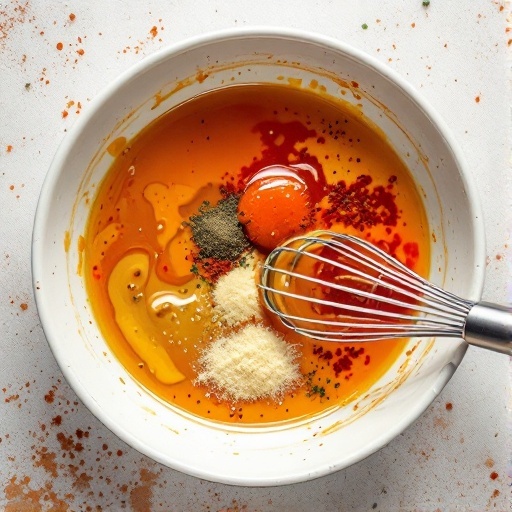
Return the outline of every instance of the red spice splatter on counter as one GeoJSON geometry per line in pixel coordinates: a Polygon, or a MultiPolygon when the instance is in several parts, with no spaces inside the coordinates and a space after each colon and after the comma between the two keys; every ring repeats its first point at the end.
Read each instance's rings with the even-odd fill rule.
{"type": "Polygon", "coordinates": [[[8,153],[12,152],[13,146],[11,145],[7,145],[6,150],[8,153]]]}
{"type": "Polygon", "coordinates": [[[20,305],[20,309],[24,311],[26,311],[28,309],[28,305],[25,303],[21,303],[20,305]]]}
{"type": "Polygon", "coordinates": [[[451,402],[447,402],[445,405],[446,410],[451,411],[453,408],[453,404],[451,402]]]}
{"type": "Polygon", "coordinates": [[[480,96],[476,96],[475,98],[475,102],[478,103],[480,102],[480,96]]]}
{"type": "Polygon", "coordinates": [[[34,467],[42,467],[54,478],[58,477],[56,457],[56,453],[50,452],[46,446],[40,448],[35,450],[35,455],[32,456],[34,467]]]}
{"type": "Polygon", "coordinates": [[[52,388],[44,397],[45,401],[50,404],[54,402],[55,396],[55,392],[52,388]]]}
{"type": "Polygon", "coordinates": [[[60,444],[62,450],[68,452],[74,449],[74,443],[73,439],[71,435],[67,436],[62,432],[59,432],[56,437],[60,444]]]}
{"type": "Polygon", "coordinates": [[[63,44],[62,42],[58,42],[56,46],[57,50],[61,51],[63,48],[63,44]]]}
{"type": "Polygon", "coordinates": [[[75,52],[81,56],[83,56],[85,52],[83,49],[79,49],[75,52]]]}
{"type": "MultiPolygon", "coordinates": [[[[130,50],[136,54],[143,52],[144,46],[147,42],[153,41],[158,40],[156,41],[162,42],[162,38],[157,38],[158,33],[164,31],[164,26],[157,27],[155,24],[150,30],[145,40],[138,39],[137,44],[132,46],[128,45],[125,48],[117,52],[120,53],[127,54],[130,50]]],[[[161,23],[163,19],[159,19],[158,22],[161,23]]],[[[100,32],[99,35],[103,35],[100,32]]],[[[131,37],[128,38],[131,39],[131,37]]]]}
{"type": "Polygon", "coordinates": [[[434,426],[436,427],[440,427],[444,430],[445,429],[449,426],[448,422],[442,417],[438,417],[434,419],[434,426]]]}
{"type": "Polygon", "coordinates": [[[0,45],[3,46],[5,40],[9,35],[10,31],[19,25],[23,24],[28,19],[29,13],[29,4],[28,0],[25,1],[21,0],[11,0],[8,5],[4,2],[0,8],[0,45]]]}
{"type": "Polygon", "coordinates": [[[50,480],[42,487],[34,489],[30,486],[31,480],[29,476],[20,477],[14,476],[9,479],[5,487],[4,491],[7,502],[4,512],[27,512],[43,510],[51,510],[57,512],[64,512],[70,509],[66,502],[75,497],[69,495],[66,501],[62,500],[57,495],[53,490],[53,484],[50,480]]]}
{"type": "Polygon", "coordinates": [[[60,426],[62,422],[62,418],[61,415],[56,415],[52,420],[51,424],[56,426],[60,426]]]}
{"type": "Polygon", "coordinates": [[[76,19],[76,15],[74,13],[70,13],[69,16],[70,21],[74,21],[76,19]]]}
{"type": "Polygon", "coordinates": [[[139,470],[140,481],[130,492],[130,502],[133,512],[145,512],[151,510],[152,506],[153,488],[160,474],[149,471],[148,469],[143,468],[139,470]]]}
{"type": "Polygon", "coordinates": [[[499,476],[499,474],[497,472],[493,471],[490,475],[490,479],[492,480],[496,480],[499,476]]]}
{"type": "Polygon", "coordinates": [[[62,112],[62,118],[66,118],[68,115],[68,111],[64,110],[62,112]]]}

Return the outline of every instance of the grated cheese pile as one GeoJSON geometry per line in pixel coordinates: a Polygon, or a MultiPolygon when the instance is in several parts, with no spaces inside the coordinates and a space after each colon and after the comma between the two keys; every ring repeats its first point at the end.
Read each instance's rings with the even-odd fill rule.
{"type": "Polygon", "coordinates": [[[258,298],[258,291],[255,280],[255,276],[254,261],[250,267],[238,267],[220,278],[213,289],[213,298],[215,305],[213,309],[214,314],[218,314],[223,322],[230,326],[250,320],[261,321],[262,315],[258,298]]]}
{"type": "Polygon", "coordinates": [[[294,347],[263,326],[250,324],[229,336],[220,338],[210,344],[198,360],[201,369],[195,382],[210,386],[219,398],[234,401],[251,401],[262,398],[277,398],[296,385],[301,375],[299,369],[298,354],[294,347]]]}

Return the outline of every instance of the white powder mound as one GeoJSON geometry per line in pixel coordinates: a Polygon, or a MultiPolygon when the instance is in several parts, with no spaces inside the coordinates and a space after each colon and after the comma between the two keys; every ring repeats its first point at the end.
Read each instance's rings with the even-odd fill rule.
{"type": "Polygon", "coordinates": [[[248,325],[240,331],[212,342],[205,350],[198,361],[201,368],[195,383],[208,385],[222,399],[233,401],[252,401],[262,398],[277,398],[296,385],[301,376],[296,349],[270,330],[260,325],[248,325]]]}
{"type": "Polygon", "coordinates": [[[222,322],[229,326],[233,326],[241,322],[251,320],[260,321],[262,318],[262,313],[259,301],[258,291],[255,279],[255,272],[254,265],[252,264],[248,267],[238,267],[229,272],[218,280],[213,290],[213,296],[214,304],[213,313],[219,315],[222,322]]]}

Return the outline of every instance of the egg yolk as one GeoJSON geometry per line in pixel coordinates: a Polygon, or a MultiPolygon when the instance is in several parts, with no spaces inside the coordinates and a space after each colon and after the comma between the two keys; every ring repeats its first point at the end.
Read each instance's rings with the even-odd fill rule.
{"type": "Polygon", "coordinates": [[[312,208],[312,202],[306,181],[300,178],[294,170],[283,166],[275,166],[256,174],[248,183],[238,205],[238,220],[244,227],[247,236],[254,245],[265,251],[270,251],[287,239],[303,231],[311,224],[312,208]]]}

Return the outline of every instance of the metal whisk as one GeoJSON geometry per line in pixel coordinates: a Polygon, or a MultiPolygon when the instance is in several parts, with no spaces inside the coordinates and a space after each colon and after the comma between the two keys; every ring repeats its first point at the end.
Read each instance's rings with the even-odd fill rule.
{"type": "Polygon", "coordinates": [[[435,336],[463,338],[469,344],[512,355],[512,308],[481,302],[477,303],[460,298],[427,281],[374,245],[356,237],[325,231],[318,231],[291,240],[271,252],[265,261],[259,284],[266,307],[278,316],[286,326],[305,336],[319,340],[346,342],[362,342],[396,338],[435,336]]]}

